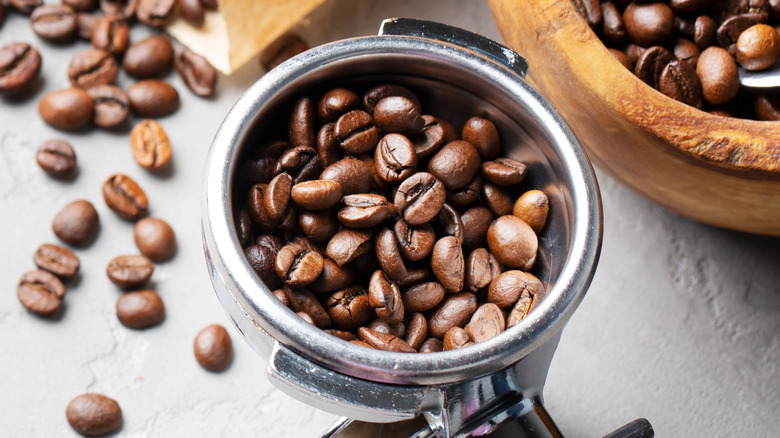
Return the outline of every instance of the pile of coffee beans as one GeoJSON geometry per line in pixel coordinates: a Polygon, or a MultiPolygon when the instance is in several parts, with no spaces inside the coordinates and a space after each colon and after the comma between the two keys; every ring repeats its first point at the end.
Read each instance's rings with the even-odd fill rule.
{"type": "Polygon", "coordinates": [[[624,0],[573,0],[574,5],[617,60],[643,81],[671,98],[718,115],[772,121],[780,121],[780,94],[769,92],[757,92],[740,88],[737,64],[748,70],[775,68],[780,52],[780,0],[731,0],[727,1],[701,0],[638,1],[624,0]]]}
{"type": "Polygon", "coordinates": [[[276,297],[302,319],[344,340],[367,347],[400,352],[430,352],[460,348],[492,338],[522,320],[545,297],[545,286],[532,273],[538,249],[537,233],[544,228],[549,208],[546,194],[524,187],[527,164],[501,156],[501,140],[496,126],[489,119],[473,116],[458,130],[445,120],[424,113],[420,100],[410,89],[394,84],[380,84],[361,93],[348,88],[334,88],[318,96],[301,96],[292,107],[287,137],[248,151],[234,182],[236,232],[248,262],[276,297]]]}

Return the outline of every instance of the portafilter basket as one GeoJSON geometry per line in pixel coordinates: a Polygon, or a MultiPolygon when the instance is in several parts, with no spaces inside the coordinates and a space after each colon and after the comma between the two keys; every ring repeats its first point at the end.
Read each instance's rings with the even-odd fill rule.
{"type": "MultiPolygon", "coordinates": [[[[210,276],[220,302],[244,338],[268,363],[265,376],[284,392],[315,407],[364,422],[389,423],[424,417],[428,423],[416,436],[460,437],[486,435],[508,419],[539,436],[560,436],[542,405],[542,387],[562,330],[584,296],[594,274],[600,249],[602,224],[599,193],[593,171],[577,141],[557,112],[524,81],[526,62],[512,51],[479,35],[435,23],[406,19],[384,21],[379,35],[344,40],[316,47],[271,70],[247,90],[227,115],[215,137],[207,158],[202,209],[202,233],[210,276]],[[474,114],[490,119],[498,127],[505,155],[528,164],[527,186],[545,191],[549,199],[550,211],[547,225],[539,237],[539,249],[534,274],[548,286],[547,298],[521,322],[493,339],[464,349],[428,354],[406,354],[361,347],[336,338],[307,323],[281,304],[250,267],[238,242],[233,213],[233,187],[238,165],[250,149],[286,133],[287,117],[295,100],[302,95],[316,96],[337,85],[358,89],[391,82],[412,89],[423,103],[423,110],[460,126],[474,114]]],[[[335,427],[327,436],[345,435],[352,419],[335,427]]]]}

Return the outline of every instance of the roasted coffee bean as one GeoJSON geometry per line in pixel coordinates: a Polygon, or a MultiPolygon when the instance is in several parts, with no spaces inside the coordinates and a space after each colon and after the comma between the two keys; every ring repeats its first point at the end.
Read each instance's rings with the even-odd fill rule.
{"type": "Polygon", "coordinates": [[[572,0],[574,5],[590,27],[597,28],[601,26],[603,18],[600,6],[598,0],[572,0]]]}
{"type": "Polygon", "coordinates": [[[33,260],[36,266],[41,269],[51,273],[66,281],[76,275],[80,267],[80,262],[77,256],[71,251],[61,246],[52,244],[43,244],[34,252],[33,260]]]}
{"type": "Polygon", "coordinates": [[[369,296],[363,287],[355,286],[338,291],[331,295],[325,303],[325,307],[329,315],[334,326],[338,327],[344,330],[353,330],[365,324],[372,317],[372,309],[369,303],[369,296]]]}
{"type": "Polygon", "coordinates": [[[134,329],[142,329],[151,327],[159,324],[164,320],[165,312],[163,301],[155,291],[150,289],[144,289],[125,293],[119,297],[115,305],[117,318],[126,327],[134,329]]]}
{"type": "Polygon", "coordinates": [[[420,106],[420,102],[416,95],[410,90],[402,86],[394,84],[381,84],[383,85],[376,86],[367,91],[362,98],[363,108],[372,115],[378,102],[386,97],[395,96],[400,96],[412,101],[418,109],[420,106]]]}
{"type": "Polygon", "coordinates": [[[444,203],[446,196],[446,190],[444,184],[437,178],[433,174],[425,172],[418,172],[405,180],[398,188],[395,196],[394,203],[397,213],[410,225],[419,225],[428,222],[436,216],[444,203]]]}
{"type": "Polygon", "coordinates": [[[435,222],[439,235],[446,235],[455,237],[459,244],[463,244],[465,229],[459,213],[445,202],[440,210],[436,218],[435,222]]]}
{"type": "Polygon", "coordinates": [[[76,13],[68,5],[43,5],[36,8],[32,13],[30,17],[31,25],[34,32],[40,37],[53,42],[61,42],[66,41],[75,36],[77,29],[76,13]]]}
{"type": "Polygon", "coordinates": [[[385,132],[390,133],[396,133],[408,136],[413,136],[417,134],[421,131],[425,124],[418,104],[407,98],[400,96],[389,96],[378,101],[373,112],[373,117],[377,126],[385,132]]]}
{"type": "Polygon", "coordinates": [[[340,148],[336,140],[334,132],[335,127],[335,123],[327,123],[321,127],[317,135],[316,141],[318,158],[323,166],[327,167],[336,162],[342,158],[340,148]]]}
{"type": "Polygon", "coordinates": [[[97,8],[98,4],[98,0],[62,0],[62,4],[68,6],[72,9],[77,12],[88,12],[92,11],[97,8]]]}
{"type": "Polygon", "coordinates": [[[757,96],[754,98],[753,105],[754,112],[758,120],[771,121],[780,121],[780,97],[776,95],[771,95],[767,96],[757,96]]]}
{"type": "Polygon", "coordinates": [[[234,219],[239,242],[242,248],[248,247],[254,239],[254,232],[252,228],[252,222],[248,212],[244,207],[235,214],[234,219]]]}
{"type": "Polygon", "coordinates": [[[388,351],[407,353],[413,353],[417,351],[407,344],[404,340],[390,334],[378,332],[365,327],[360,327],[358,330],[358,338],[368,344],[372,347],[378,349],[388,351]]]}
{"type": "Polygon", "coordinates": [[[398,249],[405,260],[412,262],[419,261],[430,255],[436,240],[436,236],[433,227],[427,223],[416,226],[412,226],[402,219],[396,222],[394,226],[394,233],[398,249]]]}
{"type": "Polygon", "coordinates": [[[539,190],[529,190],[521,195],[517,200],[514,205],[512,214],[520,218],[530,225],[534,232],[539,234],[545,225],[549,211],[549,200],[545,193],[539,190]]]}
{"type": "Polygon", "coordinates": [[[310,292],[303,289],[297,289],[285,286],[283,289],[288,298],[290,308],[295,312],[302,312],[308,314],[312,319],[317,327],[324,329],[330,328],[332,321],[329,315],[323,306],[315,296],[310,292]]]}
{"type": "Polygon", "coordinates": [[[404,340],[414,349],[418,349],[422,346],[426,339],[427,333],[427,321],[422,313],[414,313],[409,321],[404,340]]]}
{"type": "Polygon", "coordinates": [[[136,82],[136,83],[127,88],[127,92],[130,102],[132,110],[139,116],[153,118],[164,116],[172,113],[178,109],[179,105],[179,95],[175,88],[166,82],[161,80],[151,79],[136,82]]]}
{"type": "Polygon", "coordinates": [[[473,207],[461,214],[461,221],[463,222],[464,232],[463,246],[467,249],[471,249],[486,246],[487,242],[487,231],[490,224],[493,220],[493,215],[488,208],[481,206],[473,207]]]}
{"type": "Polygon", "coordinates": [[[736,56],[739,63],[747,70],[763,70],[771,67],[777,60],[780,55],[780,35],[776,29],[766,24],[757,24],[743,31],[738,38],[736,45],[736,56]]]}
{"type": "Polygon", "coordinates": [[[739,89],[739,77],[736,63],[729,53],[725,50],[719,47],[711,46],[702,52],[697,65],[696,70],[701,82],[703,98],[710,104],[717,105],[725,103],[732,99],[737,93],[739,89]]]}
{"type": "Polygon", "coordinates": [[[463,327],[471,318],[477,308],[477,300],[475,295],[469,292],[464,292],[456,294],[450,295],[438,306],[434,309],[428,319],[429,334],[434,337],[442,339],[447,331],[453,327],[463,327]]]}
{"type": "Polygon", "coordinates": [[[61,281],[55,276],[47,271],[39,270],[26,272],[20,279],[17,286],[17,296],[21,304],[29,310],[37,314],[44,316],[50,315],[55,312],[61,307],[63,298],[66,292],[65,288],[61,281]]]}
{"type": "Polygon", "coordinates": [[[211,10],[218,10],[219,6],[219,0],[200,0],[200,1],[204,8],[211,10]]]}
{"type": "Polygon", "coordinates": [[[348,195],[359,193],[366,193],[370,192],[374,182],[372,168],[367,164],[359,159],[352,156],[347,156],[324,169],[319,178],[323,180],[332,180],[338,182],[342,189],[342,195],[348,195]]]}
{"type": "Polygon", "coordinates": [[[307,248],[305,245],[292,243],[287,245],[280,250],[276,257],[275,263],[275,267],[277,275],[286,285],[293,287],[301,287],[309,285],[314,282],[321,273],[323,268],[323,257],[318,253],[307,248]]]}
{"type": "Polygon", "coordinates": [[[291,196],[291,191],[293,183],[290,175],[286,173],[281,173],[270,181],[264,194],[265,210],[272,219],[276,221],[281,220],[287,211],[291,196]]]}
{"type": "Polygon", "coordinates": [[[121,88],[111,85],[98,85],[87,90],[93,101],[93,123],[98,126],[106,128],[114,128],[124,124],[130,113],[130,107],[128,95],[121,88]]]}
{"type": "Polygon", "coordinates": [[[439,281],[446,290],[451,293],[456,293],[462,291],[464,287],[465,263],[461,246],[456,237],[448,236],[438,240],[434,246],[431,256],[431,267],[434,274],[439,281]]]}
{"type": "Polygon", "coordinates": [[[623,13],[623,18],[625,29],[629,39],[636,44],[646,47],[661,45],[671,36],[674,31],[674,13],[668,5],[660,2],[644,3],[639,3],[633,2],[626,7],[623,13]]]}
{"type": "Polygon", "coordinates": [[[439,352],[443,351],[442,341],[437,338],[429,338],[419,347],[419,353],[430,353],[439,352]]]}
{"type": "Polygon", "coordinates": [[[456,326],[449,329],[443,336],[442,347],[444,351],[449,351],[467,347],[475,343],[470,338],[468,332],[460,327],[456,326]]]}
{"type": "Polygon", "coordinates": [[[736,44],[740,35],[749,28],[757,24],[763,23],[765,20],[763,14],[747,13],[730,17],[721,23],[716,32],[716,39],[719,46],[727,50],[730,55],[736,55],[737,49],[736,44]]]}
{"type": "Polygon", "coordinates": [[[302,97],[296,103],[290,117],[288,127],[288,133],[289,141],[292,146],[306,146],[312,148],[316,146],[315,132],[315,106],[311,98],[307,97],[302,97]]]}
{"type": "Polygon", "coordinates": [[[148,217],[140,220],[135,224],[133,232],[134,240],[137,247],[142,254],[154,261],[163,261],[172,258],[176,251],[177,247],[175,233],[168,223],[161,219],[157,218],[148,217]]]}
{"type": "Polygon", "coordinates": [[[471,252],[465,264],[465,285],[467,290],[473,293],[484,292],[496,277],[501,274],[501,266],[497,259],[486,248],[478,248],[471,252]]]}
{"type": "Polygon", "coordinates": [[[402,258],[393,232],[386,228],[382,228],[377,234],[375,244],[375,252],[376,258],[383,271],[393,280],[399,282],[408,276],[408,272],[402,258]]]}
{"type": "Polygon", "coordinates": [[[196,336],[193,345],[194,355],[198,363],[207,370],[217,372],[226,369],[232,360],[233,354],[232,342],[227,331],[223,326],[216,324],[205,326],[196,336]]]}
{"type": "Polygon", "coordinates": [[[135,220],[139,219],[147,214],[148,206],[148,199],[145,193],[135,181],[126,175],[120,174],[114,174],[105,181],[102,188],[103,197],[106,205],[121,217],[130,220],[135,220]]]}
{"type": "Polygon", "coordinates": [[[247,261],[263,282],[271,289],[279,288],[283,284],[276,274],[275,263],[277,252],[265,245],[256,244],[246,248],[244,252],[247,261]]]}
{"type": "Polygon", "coordinates": [[[67,141],[59,139],[51,139],[43,142],[38,149],[36,153],[36,161],[41,168],[49,174],[58,177],[65,177],[70,175],[77,164],[77,159],[76,154],[73,148],[67,141]]]}
{"type": "Polygon", "coordinates": [[[482,187],[482,179],[478,174],[469,184],[464,187],[454,190],[447,191],[446,201],[450,204],[457,207],[465,207],[475,202],[479,197],[482,187]]]}
{"type": "Polygon", "coordinates": [[[357,336],[352,332],[333,329],[325,329],[324,332],[328,334],[339,338],[346,341],[352,341],[357,340],[357,336]]]}
{"type": "Polygon", "coordinates": [[[182,17],[191,25],[195,27],[202,27],[205,20],[205,12],[200,0],[178,0],[179,12],[182,17]]]}
{"type": "Polygon", "coordinates": [[[398,184],[411,175],[415,170],[417,163],[417,156],[413,145],[404,135],[391,133],[382,137],[375,150],[374,159],[374,167],[379,177],[390,183],[398,184]]]}
{"type": "Polygon", "coordinates": [[[315,282],[309,288],[315,293],[327,293],[343,289],[355,282],[355,271],[349,266],[340,267],[331,259],[325,258],[323,262],[323,268],[322,272],[315,282]]]}
{"type": "Polygon", "coordinates": [[[130,41],[130,33],[129,24],[126,19],[118,15],[106,15],[100,18],[96,24],[92,34],[91,41],[94,47],[105,50],[116,57],[120,57],[128,48],[130,41]]]}
{"type": "Polygon", "coordinates": [[[346,227],[353,228],[370,228],[375,226],[382,222],[389,215],[389,207],[388,202],[382,195],[368,194],[356,194],[343,197],[342,202],[343,206],[339,211],[337,216],[340,223],[346,227]]]}
{"type": "Polygon", "coordinates": [[[100,8],[104,15],[108,16],[111,15],[119,16],[126,20],[134,17],[135,16],[138,0],[99,0],[100,8]]]}
{"type": "Polygon", "coordinates": [[[289,174],[293,179],[293,184],[297,184],[300,182],[313,179],[320,173],[321,167],[315,150],[307,146],[298,146],[290,149],[283,153],[279,158],[274,169],[274,175],[284,172],[289,174]]]}
{"type": "Polygon", "coordinates": [[[611,48],[608,48],[609,53],[622,65],[628,70],[633,71],[633,66],[630,61],[627,55],[623,52],[619,50],[611,48]]]}
{"type": "Polygon", "coordinates": [[[56,128],[66,130],[74,130],[82,127],[88,124],[92,120],[93,112],[93,103],[92,99],[87,92],[79,88],[69,88],[52,92],[43,97],[39,103],[38,110],[43,120],[50,125],[56,128]]]}
{"type": "Polygon", "coordinates": [[[309,46],[298,34],[288,33],[281,36],[267,46],[262,52],[259,59],[262,67],[267,71],[269,71],[285,61],[307,50],[309,46]]]}
{"type": "Polygon", "coordinates": [[[336,205],[340,200],[342,196],[342,190],[341,186],[337,181],[331,180],[312,180],[298,183],[291,188],[291,196],[294,202],[304,209],[309,210],[326,210],[336,205]]]}
{"type": "Polygon", "coordinates": [[[340,225],[335,213],[330,209],[325,211],[306,211],[301,213],[298,217],[298,225],[305,236],[312,242],[320,244],[325,244],[335,235],[338,230],[340,225]]]}
{"type": "Polygon", "coordinates": [[[318,102],[317,107],[317,114],[320,121],[324,123],[334,122],[342,115],[359,107],[360,103],[360,98],[353,91],[343,88],[335,88],[325,93],[318,102]]]}
{"type": "Polygon", "coordinates": [[[355,340],[350,340],[349,342],[355,345],[357,345],[365,348],[369,348],[373,349],[374,347],[371,345],[363,341],[357,340],[359,339],[353,339],[355,340]]]}
{"type": "Polygon", "coordinates": [[[477,150],[482,160],[490,160],[498,156],[500,149],[500,138],[496,127],[491,121],[480,117],[472,117],[466,121],[463,127],[461,135],[463,140],[474,146],[477,150]]]}
{"type": "Polygon", "coordinates": [[[89,13],[77,13],[77,34],[79,38],[89,41],[91,41],[93,31],[97,24],[101,16],[89,13]]]}
{"type": "Polygon", "coordinates": [[[414,150],[418,158],[425,158],[433,154],[446,144],[450,142],[458,139],[458,134],[453,126],[445,121],[430,115],[422,115],[424,125],[420,132],[411,138],[414,150]]]}
{"type": "MultiPolygon", "coordinates": [[[[122,66],[129,75],[138,78],[150,78],[165,75],[170,69],[174,53],[172,44],[167,38],[161,35],[154,35],[129,46],[122,59],[122,66]]],[[[160,3],[160,0],[151,0],[160,3]]],[[[145,2],[142,0],[141,5],[145,2]]]]}
{"type": "Polygon", "coordinates": [[[526,273],[526,285],[519,298],[507,317],[506,327],[509,328],[519,323],[535,308],[542,302],[546,294],[544,286],[536,277],[531,274],[526,273]]]}
{"type": "Polygon", "coordinates": [[[687,39],[678,37],[674,41],[672,52],[675,58],[688,63],[695,69],[700,52],[694,43],[687,39]]]}
{"type": "Polygon", "coordinates": [[[608,1],[601,4],[601,11],[603,23],[602,32],[602,39],[609,44],[615,46],[619,46],[625,44],[627,41],[627,36],[623,22],[622,14],[618,8],[614,3],[608,1]]]}
{"type": "Polygon", "coordinates": [[[238,170],[237,179],[237,184],[242,188],[246,188],[259,183],[267,184],[271,180],[274,175],[274,169],[276,165],[276,159],[272,157],[263,156],[255,158],[249,159],[241,164],[238,170]]]}
{"type": "Polygon", "coordinates": [[[89,202],[85,200],[77,200],[68,204],[55,215],[52,224],[52,230],[56,236],[66,243],[77,245],[83,245],[89,243],[95,234],[99,226],[99,221],[98,214],[93,205],[89,202]]]}
{"type": "Polygon", "coordinates": [[[403,322],[394,323],[390,323],[380,318],[375,318],[368,324],[368,328],[377,332],[389,334],[399,338],[403,338],[406,333],[406,328],[403,322]]]}
{"type": "Polygon", "coordinates": [[[527,172],[527,167],[524,163],[508,158],[499,158],[492,161],[488,161],[481,164],[481,174],[484,179],[492,183],[502,186],[507,186],[517,184],[523,180],[527,172]]]}
{"type": "Polygon", "coordinates": [[[72,58],[68,66],[67,73],[71,83],[74,86],[87,89],[100,85],[109,84],[113,82],[119,70],[119,66],[115,58],[108,52],[102,49],[91,48],[78,53],[72,58]]]}
{"type": "Polygon", "coordinates": [[[269,234],[263,234],[256,239],[255,244],[262,245],[267,247],[271,249],[274,253],[274,257],[279,251],[285,245],[283,240],[275,235],[269,234]]]}
{"type": "Polygon", "coordinates": [[[204,57],[185,48],[175,56],[175,66],[178,73],[184,82],[191,91],[197,95],[202,97],[211,96],[216,88],[217,78],[217,71],[204,57]]]}
{"type": "Polygon", "coordinates": [[[511,270],[502,273],[492,281],[489,288],[487,297],[488,301],[495,304],[501,308],[506,308],[514,305],[529,285],[529,277],[525,272],[517,270],[511,270]]]}
{"type": "Polygon", "coordinates": [[[402,299],[405,311],[410,312],[423,312],[432,309],[441,303],[445,296],[446,292],[443,286],[437,282],[426,282],[411,287],[405,290],[402,294],[402,299]]]}
{"type": "Polygon", "coordinates": [[[457,140],[447,144],[434,155],[429,162],[428,167],[428,171],[439,179],[447,189],[452,190],[461,188],[467,185],[473,180],[480,168],[480,157],[476,148],[466,141],[457,140]]]}
{"type": "Polygon", "coordinates": [[[668,63],[673,60],[673,55],[667,50],[659,46],[647,48],[638,59],[635,66],[635,73],[638,78],[650,86],[655,88],[658,84],[661,74],[668,63]]]}
{"type": "Polygon", "coordinates": [[[66,417],[68,422],[73,429],[79,433],[86,436],[102,436],[119,430],[122,424],[122,412],[120,407],[116,401],[104,395],[96,393],[87,393],[78,396],[69,402],[66,409],[66,417]]]}
{"type": "Polygon", "coordinates": [[[512,215],[498,217],[489,227],[487,235],[488,246],[491,252],[503,265],[509,268],[518,268],[528,271],[535,263],[538,246],[538,239],[532,228],[521,219],[512,215]]]}
{"type": "Polygon", "coordinates": [[[372,118],[367,112],[360,110],[354,110],[344,114],[335,122],[334,133],[336,141],[343,151],[353,154],[368,152],[376,146],[379,140],[379,131],[372,118]]]}
{"type": "Polygon", "coordinates": [[[714,3],[715,0],[670,0],[669,4],[673,11],[679,14],[690,14],[698,12],[714,3]]]}
{"type": "Polygon", "coordinates": [[[511,214],[512,212],[514,201],[509,192],[504,188],[488,182],[483,182],[481,196],[482,200],[490,210],[494,217],[499,217],[511,214]]]}
{"type": "Polygon", "coordinates": [[[498,335],[506,329],[504,316],[500,308],[496,305],[492,303],[485,303],[478,307],[465,329],[469,337],[474,343],[478,343],[486,341],[498,335]]]}
{"type": "Polygon", "coordinates": [[[694,67],[688,62],[677,60],[673,60],[664,68],[659,79],[658,88],[664,94],[676,100],[695,107],[701,108],[702,104],[701,84],[694,67]]]}
{"type": "Polygon", "coordinates": [[[106,273],[109,279],[116,285],[125,290],[136,289],[143,286],[150,279],[156,265],[148,258],[142,255],[121,255],[112,259],[108,264],[106,268],[106,273]]]}
{"type": "Polygon", "coordinates": [[[397,323],[403,321],[404,317],[404,308],[400,288],[381,270],[377,270],[372,275],[369,284],[368,293],[369,303],[379,318],[389,323],[397,323]]]}
{"type": "Polygon", "coordinates": [[[174,12],[176,4],[176,0],[138,0],[138,4],[136,12],[136,18],[141,22],[149,26],[157,28],[162,28],[174,12]]]}
{"type": "Polygon", "coordinates": [[[396,281],[400,287],[408,287],[419,284],[428,280],[431,276],[431,272],[429,268],[425,267],[421,267],[417,268],[414,268],[407,271],[407,275],[403,278],[396,281]]]}
{"type": "Polygon", "coordinates": [[[247,202],[247,206],[250,217],[253,223],[259,227],[262,232],[272,232],[276,231],[278,227],[278,223],[271,218],[266,209],[264,197],[267,188],[267,184],[255,184],[249,190],[247,202]]]}
{"type": "Polygon", "coordinates": [[[32,13],[35,9],[43,4],[43,0],[4,0],[2,3],[10,7],[12,7],[20,13],[28,15],[32,13]]]}

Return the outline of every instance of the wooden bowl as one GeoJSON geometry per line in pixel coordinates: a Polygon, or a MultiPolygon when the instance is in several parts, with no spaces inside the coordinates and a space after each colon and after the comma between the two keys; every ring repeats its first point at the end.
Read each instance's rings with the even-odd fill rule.
{"type": "Polygon", "coordinates": [[[675,212],[700,222],[740,231],[780,236],[780,122],[760,122],[712,115],[671,99],[648,86],[617,62],[582,18],[569,0],[487,0],[504,43],[525,57],[529,63],[529,80],[558,110],[577,136],[593,162],[620,182],[644,196],[675,212]]]}

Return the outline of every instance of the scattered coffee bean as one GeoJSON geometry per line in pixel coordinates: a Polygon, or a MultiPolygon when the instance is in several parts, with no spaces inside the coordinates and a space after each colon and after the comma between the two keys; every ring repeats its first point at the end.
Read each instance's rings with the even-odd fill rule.
{"type": "Polygon", "coordinates": [[[32,13],[30,19],[33,31],[40,37],[53,42],[61,42],[69,40],[76,34],[77,28],[76,14],[73,9],[66,5],[43,5],[36,8],[32,13]]]}
{"type": "Polygon", "coordinates": [[[124,19],[129,20],[135,16],[138,0],[99,0],[99,6],[104,15],[109,16],[113,15],[122,17],[124,19]]]}
{"type": "Polygon", "coordinates": [[[177,247],[175,233],[168,223],[161,219],[157,218],[148,217],[140,220],[135,224],[133,234],[135,243],[140,252],[145,256],[154,261],[162,261],[170,259],[176,253],[177,247]]]}
{"type": "Polygon", "coordinates": [[[43,244],[34,252],[33,261],[37,267],[53,274],[66,281],[76,275],[80,267],[80,262],[77,256],[71,251],[61,246],[52,244],[43,244]]]}
{"type": "Polygon", "coordinates": [[[36,270],[25,273],[20,279],[17,286],[17,296],[21,304],[30,311],[43,316],[48,316],[55,312],[61,307],[63,298],[66,292],[65,288],[61,281],[55,276],[47,271],[40,270],[36,270]]]}
{"type": "Polygon", "coordinates": [[[126,327],[134,329],[143,329],[157,325],[162,322],[165,316],[165,312],[163,302],[159,295],[154,290],[148,289],[144,289],[123,293],[116,302],[116,315],[120,322],[126,327]]]}
{"type": "MultiPolygon", "coordinates": [[[[167,73],[170,69],[174,54],[173,47],[168,38],[161,35],[154,35],[129,46],[122,59],[122,66],[127,73],[132,76],[138,78],[151,78],[161,76],[167,73]]],[[[162,0],[151,0],[156,4],[164,3],[162,0]]],[[[140,6],[149,3],[142,0],[140,6]]],[[[173,0],[167,1],[173,4],[173,0]]]]}
{"type": "Polygon", "coordinates": [[[108,264],[106,268],[106,273],[109,279],[116,285],[125,290],[136,289],[143,286],[150,279],[155,267],[154,263],[148,258],[142,255],[121,255],[112,259],[108,264]]]}
{"type": "Polygon", "coordinates": [[[36,8],[42,5],[43,1],[41,0],[5,0],[3,3],[10,7],[12,7],[18,12],[23,14],[30,15],[34,10],[36,8]]]}
{"type": "Polygon", "coordinates": [[[161,80],[153,79],[148,79],[137,82],[129,87],[126,91],[133,111],[138,115],[142,117],[155,118],[171,114],[177,110],[179,106],[179,95],[175,88],[166,82],[161,80]]]}
{"type": "Polygon", "coordinates": [[[93,31],[97,24],[100,18],[99,16],[91,13],[87,13],[79,12],[77,15],[77,34],[79,38],[84,40],[91,41],[93,31]]]}
{"type": "Polygon", "coordinates": [[[106,205],[121,217],[130,220],[135,220],[139,219],[147,214],[148,206],[148,199],[145,193],[135,181],[126,175],[120,174],[116,174],[109,177],[104,183],[102,189],[103,197],[106,205]]]}
{"type": "Polygon", "coordinates": [[[176,0],[138,0],[138,3],[136,13],[136,18],[141,22],[152,27],[158,28],[162,28],[166,22],[174,13],[176,4],[176,0]]]}
{"type": "Polygon", "coordinates": [[[43,97],[39,103],[38,110],[43,120],[50,125],[56,128],[66,130],[74,130],[83,127],[91,122],[93,114],[93,100],[87,92],[79,88],[69,88],[52,92],[43,97]]]}
{"type": "Polygon", "coordinates": [[[119,71],[119,66],[113,55],[103,49],[91,48],[77,53],[70,61],[67,72],[73,86],[88,89],[99,85],[110,84],[113,82],[119,71]]]}
{"type": "Polygon", "coordinates": [[[178,0],[179,14],[191,25],[195,27],[201,27],[205,20],[205,12],[200,0],[178,0]]]}
{"type": "Polygon", "coordinates": [[[102,436],[119,430],[122,424],[122,412],[120,407],[116,401],[104,395],[96,393],[87,393],[78,396],[69,402],[66,409],[66,417],[68,422],[74,430],[83,435],[88,436],[102,436]]]}
{"type": "Polygon", "coordinates": [[[268,72],[283,62],[307,50],[309,45],[297,34],[288,33],[283,35],[267,46],[262,52],[259,59],[262,67],[268,72]]]}
{"type": "Polygon", "coordinates": [[[157,121],[150,119],[146,119],[137,124],[132,130],[130,136],[131,151],[136,162],[145,169],[155,171],[164,168],[170,162],[172,153],[170,142],[166,133],[162,127],[157,121]]]}
{"type": "Polygon", "coordinates": [[[98,4],[98,0],[62,0],[62,4],[68,6],[72,9],[77,12],[88,12],[92,11],[97,8],[98,4]]]}
{"type": "Polygon", "coordinates": [[[98,214],[93,205],[89,202],[85,200],[77,200],[68,204],[55,215],[52,224],[52,229],[55,235],[63,241],[70,244],[77,245],[83,245],[90,242],[98,228],[99,224],[98,214]]]}
{"type": "Polygon", "coordinates": [[[217,81],[217,74],[216,70],[204,57],[184,48],[175,58],[175,66],[178,73],[189,89],[198,96],[211,96],[214,92],[217,81]]]}
{"type": "MultiPolygon", "coordinates": [[[[128,48],[130,41],[130,31],[129,24],[126,19],[118,15],[107,14],[99,19],[95,26],[92,33],[91,42],[95,48],[102,49],[117,57],[121,57],[128,48]]],[[[132,0],[133,4],[136,1],[132,0]]]]}
{"type": "Polygon", "coordinates": [[[113,85],[98,85],[86,90],[93,101],[93,123],[98,126],[109,129],[118,127],[124,124],[130,113],[128,96],[122,89],[113,85]]]}
{"type": "Polygon", "coordinates": [[[71,174],[77,164],[76,154],[73,148],[67,141],[59,139],[45,140],[38,149],[36,155],[36,161],[41,168],[49,174],[58,177],[65,177],[71,174]]]}

